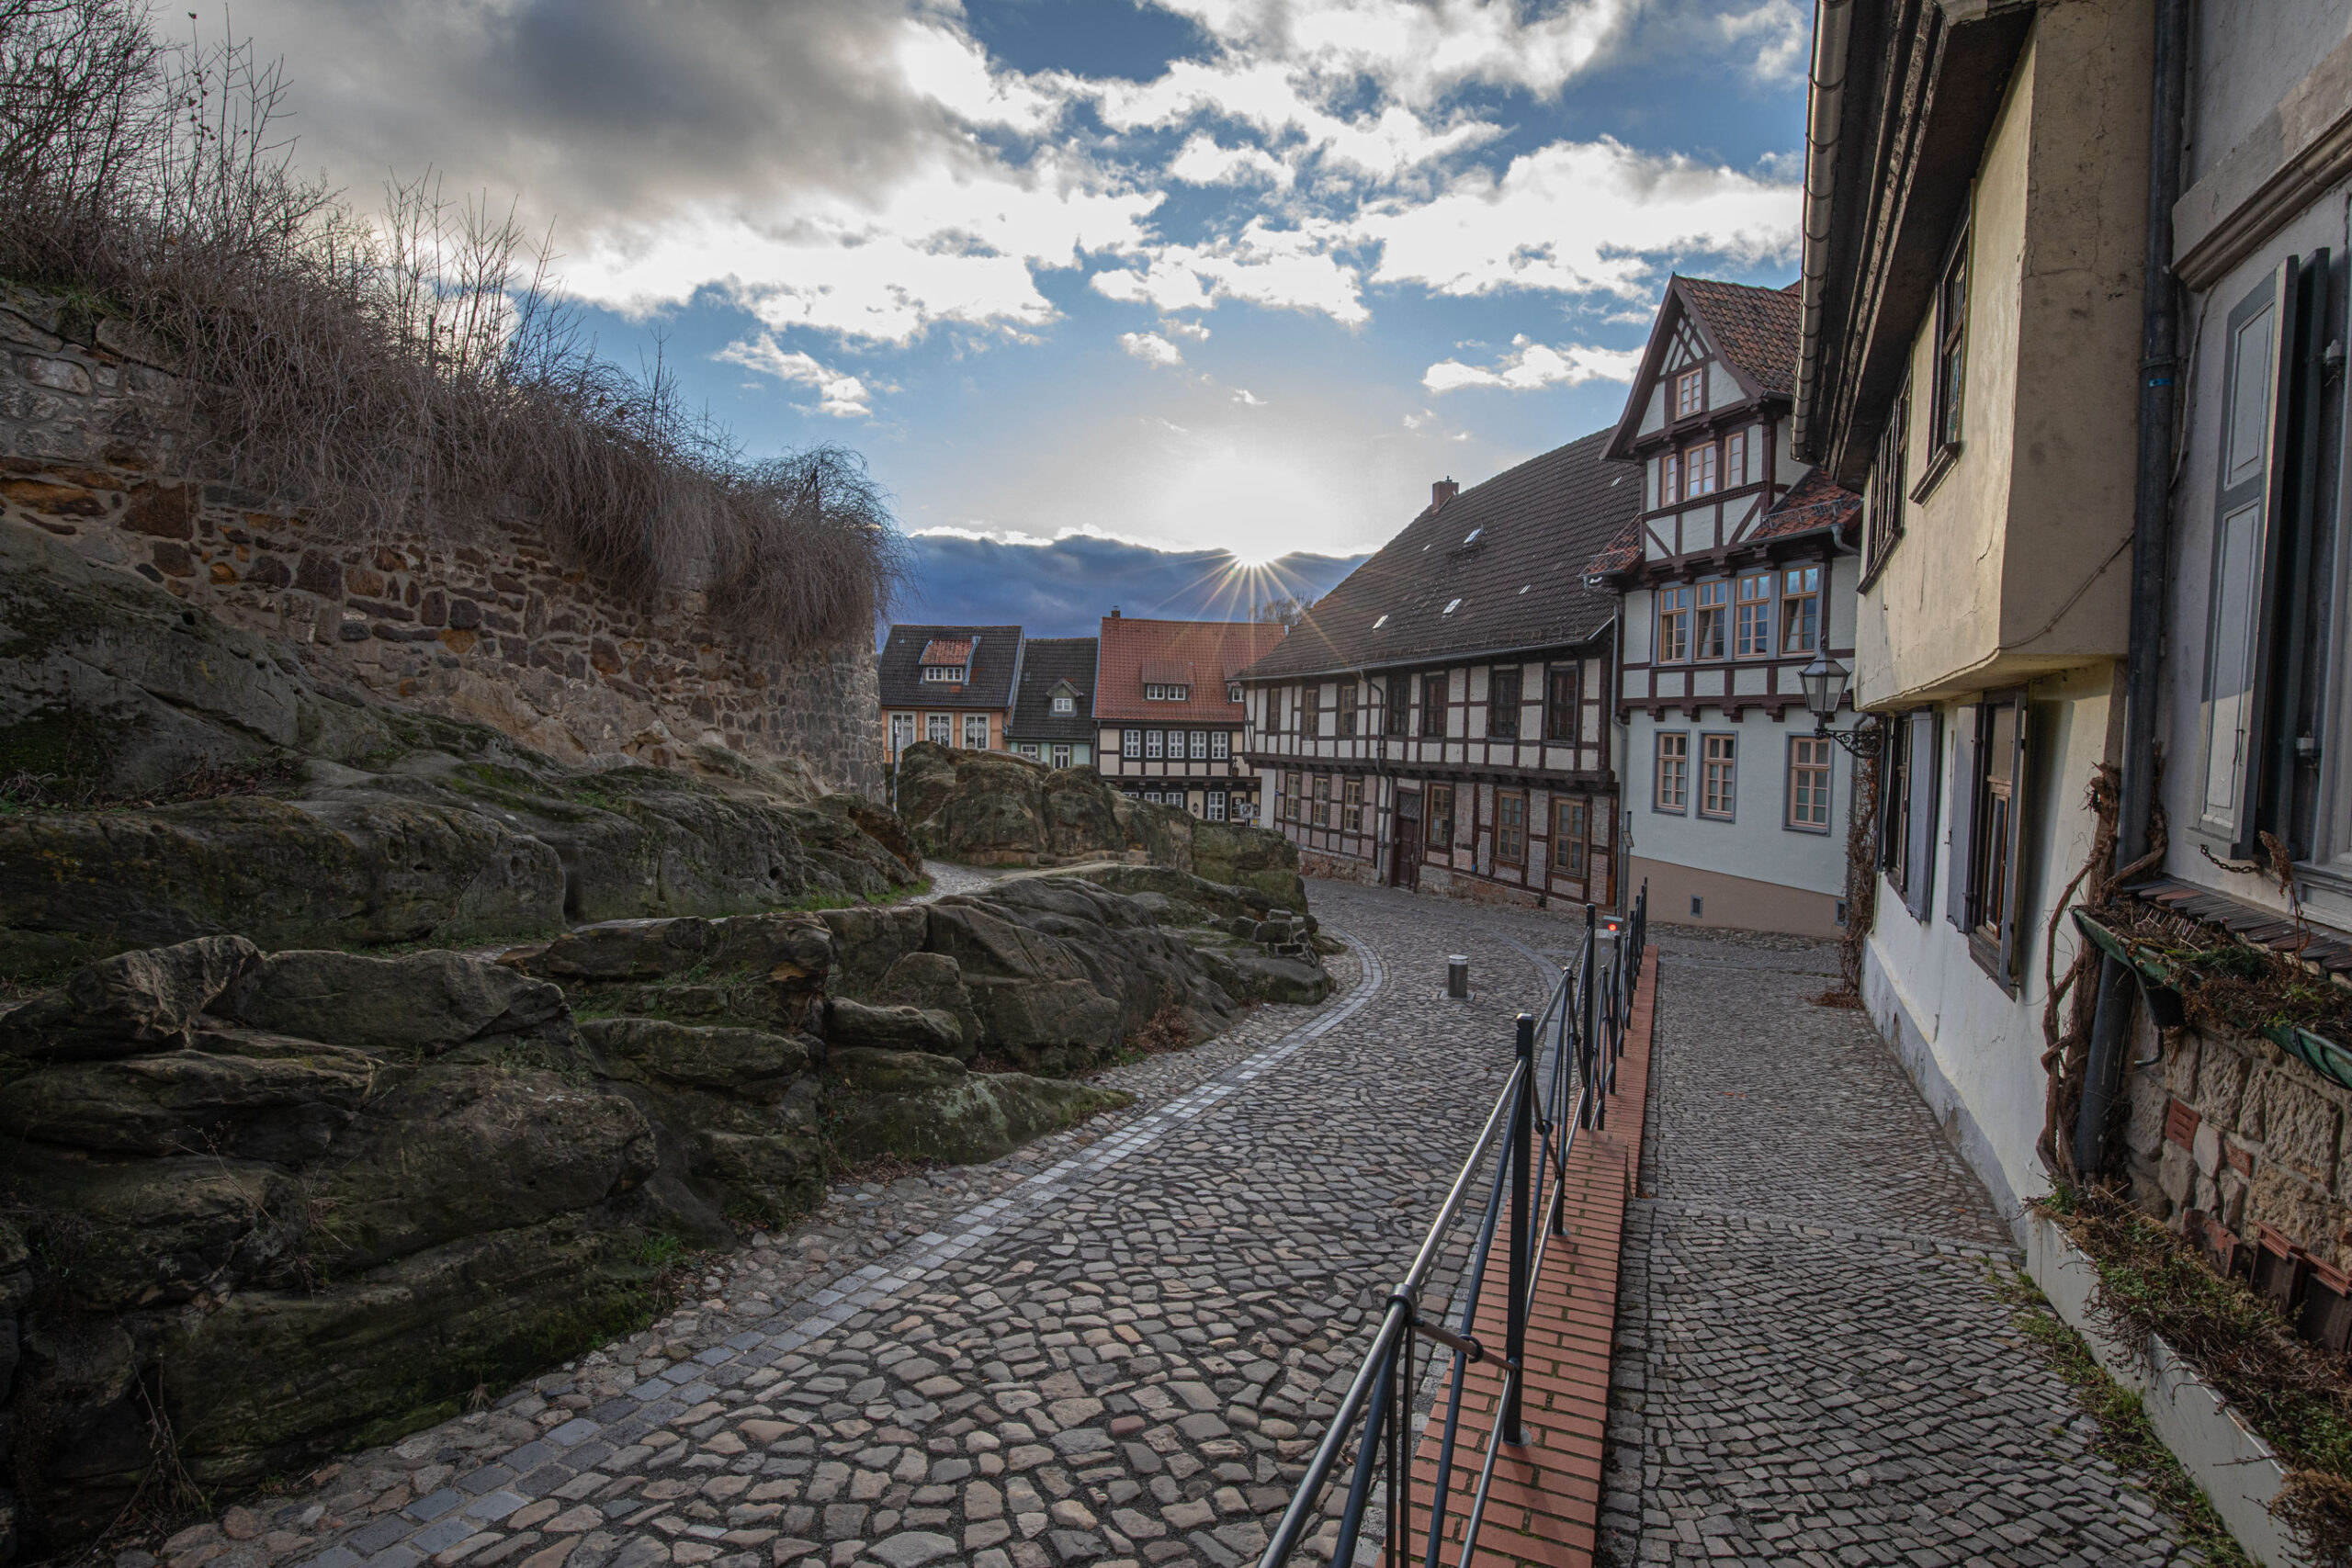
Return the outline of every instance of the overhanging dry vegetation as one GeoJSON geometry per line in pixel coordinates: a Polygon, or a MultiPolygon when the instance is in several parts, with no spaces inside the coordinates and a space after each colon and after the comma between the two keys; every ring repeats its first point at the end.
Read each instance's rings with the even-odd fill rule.
{"type": "Polygon", "coordinates": [[[167,49],[137,0],[0,0],[0,276],[71,296],[80,307],[135,327],[194,390],[184,434],[199,472],[300,510],[343,537],[414,529],[458,542],[499,522],[526,523],[612,590],[642,598],[674,590],[707,589],[712,610],[735,635],[776,653],[866,637],[901,580],[905,558],[886,502],[856,454],[829,445],[769,461],[749,461],[723,434],[684,408],[659,364],[639,378],[596,355],[514,220],[480,201],[452,206],[425,180],[393,188],[384,215],[366,221],[328,189],[293,175],[290,145],[273,131],[285,84],[243,45],[167,49]]]}

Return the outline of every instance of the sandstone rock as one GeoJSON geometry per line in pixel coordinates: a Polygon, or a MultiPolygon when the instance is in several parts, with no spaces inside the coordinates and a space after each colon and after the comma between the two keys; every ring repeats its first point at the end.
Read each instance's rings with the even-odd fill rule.
{"type": "Polygon", "coordinates": [[[822,1199],[826,1162],[823,1145],[813,1135],[775,1133],[749,1134],[711,1131],[699,1135],[698,1171],[726,1184],[758,1213],[763,1223],[778,1223],[814,1207],[822,1199]]]}
{"type": "Polygon", "coordinates": [[[207,1030],[198,1034],[198,1048],[52,1066],[13,1082],[0,1100],[0,1134],[107,1155],[153,1156],[214,1152],[294,1165],[317,1157],[356,1113],[375,1083],[377,1064],[363,1053],[243,1031],[207,1030]]]}
{"type": "Polygon", "coordinates": [[[36,1247],[52,1250],[62,1263],[53,1270],[56,1287],[79,1308],[100,1312],[187,1299],[214,1283],[250,1274],[276,1259],[299,1234],[299,1205],[293,1203],[294,1185],[278,1168],[259,1162],[224,1160],[207,1154],[124,1163],[19,1160],[9,1175],[26,1212],[20,1218],[36,1247]]]}
{"type": "Polygon", "coordinates": [[[648,1076],[679,1085],[723,1091],[753,1100],[780,1101],[792,1079],[810,1069],[812,1053],[800,1039],[745,1028],[687,1026],[666,1021],[640,1018],[586,1020],[580,1026],[583,1040],[605,1055],[618,1077],[648,1076]]]}
{"type": "Polygon", "coordinates": [[[435,1056],[468,1043],[526,1043],[569,1047],[574,1033],[561,989],[487,960],[438,951],[386,958],[328,951],[296,951],[272,954],[228,998],[222,1010],[254,1028],[341,1044],[374,1054],[408,1057],[435,1056]]]}
{"type": "Polygon", "coordinates": [[[854,1161],[884,1156],[967,1164],[995,1158],[1037,1136],[1133,1100],[1122,1092],[1013,1074],[972,1075],[952,1057],[846,1047],[831,1052],[828,1066],[844,1091],[836,1100],[834,1141],[845,1157],[854,1161]]]}
{"type": "Polygon", "coordinates": [[[119,955],[82,966],[58,989],[0,1014],[0,1052],[44,1061],[120,1055],[184,1044],[194,1019],[217,998],[244,978],[261,959],[253,942],[238,937],[212,937],[119,955]]]}
{"type": "Polygon", "coordinates": [[[837,998],[826,1004],[824,1035],[830,1044],[931,1053],[950,1057],[967,1052],[961,1025],[955,1013],[908,1006],[872,1006],[845,998],[837,998]]]}

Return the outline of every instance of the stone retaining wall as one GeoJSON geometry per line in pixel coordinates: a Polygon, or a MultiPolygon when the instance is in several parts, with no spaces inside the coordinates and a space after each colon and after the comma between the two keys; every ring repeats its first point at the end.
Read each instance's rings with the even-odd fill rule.
{"type": "Polygon", "coordinates": [[[151,578],[189,603],[288,646],[315,675],[428,711],[492,725],[564,761],[619,753],[667,766],[697,743],[715,742],[763,761],[805,761],[824,786],[878,795],[881,785],[878,688],[870,638],[782,662],[757,660],[713,626],[700,593],[677,592],[640,604],[610,593],[562,561],[526,526],[473,530],[463,543],[428,525],[354,542],[302,518],[254,508],[253,498],[182,477],[181,388],[122,327],[20,290],[0,289],[0,507],[67,540],[85,557],[151,578]]]}

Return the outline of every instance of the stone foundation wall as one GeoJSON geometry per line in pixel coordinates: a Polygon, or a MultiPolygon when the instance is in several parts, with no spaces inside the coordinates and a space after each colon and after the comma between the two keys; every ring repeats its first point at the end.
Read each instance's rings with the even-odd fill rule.
{"type": "Polygon", "coordinates": [[[62,538],[87,558],[148,577],[191,604],[285,644],[317,676],[424,710],[491,725],[564,761],[617,753],[668,766],[698,744],[714,743],[766,763],[805,763],[822,785],[879,796],[882,750],[875,654],[870,637],[783,662],[751,657],[712,622],[700,593],[679,592],[639,604],[601,589],[525,526],[476,531],[462,542],[427,526],[360,540],[334,537],[307,519],[254,508],[251,498],[185,478],[178,423],[185,392],[120,326],[18,290],[0,290],[0,507],[62,538]]]}
{"type": "Polygon", "coordinates": [[[2129,1075],[2129,1167],[2136,1201],[2211,1245],[2207,1215],[2238,1242],[2253,1245],[2265,1225],[2315,1263],[2352,1275],[2352,1095],[2265,1040],[2183,1027],[2157,1032],[2142,1004],[2134,1020],[2134,1061],[2145,1060],[2161,1048],[2161,1061],[2129,1075]]]}
{"type": "Polygon", "coordinates": [[[1303,876],[1347,882],[1366,886],[1377,886],[1380,880],[1374,863],[1363,858],[1301,849],[1300,853],[1300,867],[1303,876]]]}

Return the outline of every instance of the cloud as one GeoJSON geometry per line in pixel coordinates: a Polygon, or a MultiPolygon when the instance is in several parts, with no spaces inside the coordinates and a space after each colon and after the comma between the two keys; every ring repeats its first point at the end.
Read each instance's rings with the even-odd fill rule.
{"type": "Polygon", "coordinates": [[[992,529],[936,528],[910,535],[914,584],[901,615],[952,624],[1019,623],[1031,637],[1094,636],[1101,617],[1116,604],[1125,615],[1207,619],[1250,618],[1254,606],[1283,597],[1317,598],[1361,563],[1362,556],[1336,557],[1296,552],[1247,570],[1227,551],[1160,549],[1093,532],[1069,531],[1048,541],[992,529]]]}
{"type": "Polygon", "coordinates": [[[1286,188],[1294,182],[1293,167],[1257,146],[1222,147],[1205,133],[1192,137],[1166,166],[1165,173],[1170,178],[1184,183],[1202,186],[1221,186],[1261,182],[1286,188]]]}
{"type": "Polygon", "coordinates": [[[1154,365],[1165,367],[1176,367],[1183,364],[1182,350],[1174,344],[1155,333],[1122,333],[1119,340],[1123,348],[1128,355],[1154,365]]]}
{"type": "Polygon", "coordinates": [[[1513,159],[1499,178],[1483,168],[1465,171],[1432,200],[1376,203],[1354,226],[1359,234],[1381,247],[1374,281],[1419,284],[1440,293],[1468,296],[1515,288],[1641,297],[1650,292],[1655,258],[1695,254],[1727,257],[1747,265],[1793,258],[1797,248],[1798,188],[1684,157],[1654,157],[1606,138],[1591,142],[1557,142],[1513,159]]]}
{"type": "Polygon", "coordinates": [[[838,417],[871,416],[868,389],[858,377],[829,369],[805,352],[785,350],[771,334],[763,334],[755,342],[737,341],[715,355],[719,361],[736,364],[792,384],[808,387],[820,392],[819,412],[838,417]]]}
{"type": "Polygon", "coordinates": [[[1235,388],[1231,390],[1231,400],[1248,406],[1256,407],[1266,406],[1268,400],[1258,397],[1246,389],[1235,388]]]}
{"type": "Polygon", "coordinates": [[[1347,325],[1368,321],[1358,269],[1334,253],[1350,243],[1348,235],[1340,224],[1313,219],[1293,226],[1275,226],[1261,217],[1252,219],[1235,238],[1197,245],[1169,244],[1157,247],[1140,269],[1124,268],[1094,273],[1089,285],[1110,299],[1148,304],[1163,312],[1210,309],[1222,299],[1322,313],[1347,325]]]}
{"type": "Polygon", "coordinates": [[[1514,350],[1492,368],[1475,367],[1452,358],[1430,366],[1422,378],[1422,385],[1436,395],[1472,387],[1530,390],[1554,386],[1574,387],[1596,380],[1630,382],[1639,364],[1641,350],[1616,350],[1574,344],[1556,348],[1531,341],[1522,333],[1513,338],[1514,350]]]}
{"type": "Polygon", "coordinates": [[[1196,321],[1172,320],[1160,322],[1160,331],[1171,336],[1180,336],[1204,342],[1211,336],[1211,330],[1204,324],[1196,321]]]}

